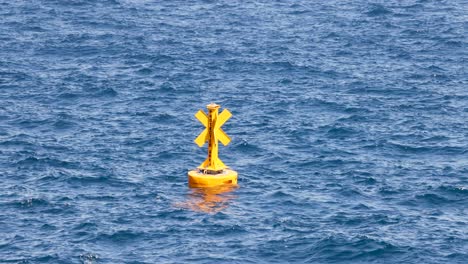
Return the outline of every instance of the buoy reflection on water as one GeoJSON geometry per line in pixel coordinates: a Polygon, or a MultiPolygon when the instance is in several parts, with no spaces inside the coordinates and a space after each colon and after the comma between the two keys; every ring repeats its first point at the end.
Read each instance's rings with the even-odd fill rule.
{"type": "Polygon", "coordinates": [[[189,209],[195,211],[209,213],[215,213],[221,211],[229,206],[229,202],[237,197],[233,192],[239,186],[227,185],[223,185],[214,187],[206,188],[191,188],[186,201],[178,206],[189,209]]]}

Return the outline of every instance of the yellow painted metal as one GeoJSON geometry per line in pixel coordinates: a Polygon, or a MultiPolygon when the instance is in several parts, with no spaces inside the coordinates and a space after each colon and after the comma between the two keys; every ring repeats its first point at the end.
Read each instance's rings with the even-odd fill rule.
{"type": "Polygon", "coordinates": [[[220,107],[219,105],[212,103],[208,105],[207,104],[208,114],[206,114],[200,109],[195,116],[206,128],[203,131],[195,140],[195,142],[199,147],[203,146],[205,142],[208,142],[208,154],[207,159],[197,168],[211,172],[215,172],[220,171],[228,167],[219,159],[218,152],[218,140],[225,145],[229,144],[230,140],[229,136],[221,129],[221,126],[233,115],[225,108],[222,113],[218,115],[218,111],[220,107]]]}
{"type": "Polygon", "coordinates": [[[226,109],[224,109],[218,117],[215,126],[215,132],[216,136],[219,140],[225,146],[229,144],[231,140],[229,136],[221,129],[221,126],[233,115],[226,109]]]}
{"type": "Polygon", "coordinates": [[[203,188],[216,186],[223,185],[237,185],[237,176],[238,176],[237,172],[226,168],[223,172],[216,174],[206,174],[199,170],[193,170],[189,171],[188,175],[189,183],[189,187],[196,188],[203,188]]]}
{"type": "Polygon", "coordinates": [[[201,147],[205,144],[204,143],[208,141],[208,116],[201,110],[199,110],[195,115],[196,118],[206,127],[200,135],[195,139],[195,143],[200,147],[201,147]]]}
{"type": "Polygon", "coordinates": [[[220,127],[233,115],[225,108],[220,114],[218,113],[220,106],[213,103],[207,105],[208,115],[200,109],[194,116],[206,127],[194,141],[200,148],[208,141],[208,155],[205,161],[195,170],[189,171],[188,175],[190,187],[210,187],[228,184],[233,185],[237,185],[237,172],[230,169],[219,159],[218,152],[218,144],[219,140],[225,146],[229,144],[231,140],[229,136],[220,127]]]}

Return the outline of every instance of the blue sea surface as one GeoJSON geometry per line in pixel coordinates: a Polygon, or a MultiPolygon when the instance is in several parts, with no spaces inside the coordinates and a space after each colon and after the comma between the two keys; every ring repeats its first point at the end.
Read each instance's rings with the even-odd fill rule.
{"type": "Polygon", "coordinates": [[[430,263],[468,263],[468,4],[467,0],[311,1],[239,1],[53,0],[12,1],[0,0],[0,263],[430,263]],[[205,160],[206,146],[199,148],[193,141],[204,128],[193,115],[212,101],[233,112],[233,117],[222,127],[233,140],[227,147],[220,146],[220,159],[239,173],[239,188],[189,189],[186,174],[205,160]]]}

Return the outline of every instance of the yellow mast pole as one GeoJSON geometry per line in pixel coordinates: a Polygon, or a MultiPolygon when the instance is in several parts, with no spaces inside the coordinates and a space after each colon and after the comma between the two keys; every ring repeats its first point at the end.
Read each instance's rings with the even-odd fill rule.
{"type": "MultiPolygon", "coordinates": [[[[226,134],[219,128],[225,121],[218,122],[218,113],[220,106],[216,104],[212,103],[207,106],[208,112],[206,126],[206,139],[205,139],[208,143],[208,154],[207,158],[199,167],[199,169],[206,171],[210,173],[214,173],[219,172],[226,168],[226,165],[219,159],[218,152],[218,134],[222,133],[221,137],[226,134]],[[216,132],[220,130],[222,132],[216,132]]],[[[228,116],[230,117],[230,112],[228,116]]],[[[226,114],[222,115],[225,116],[226,114]]]]}
{"type": "Polygon", "coordinates": [[[218,110],[220,106],[212,103],[212,104],[207,105],[208,112],[208,138],[209,136],[208,145],[208,154],[207,161],[208,168],[214,170],[218,170],[216,162],[219,158],[218,157],[218,143],[216,137],[215,138],[214,128],[218,115],[218,110]]]}

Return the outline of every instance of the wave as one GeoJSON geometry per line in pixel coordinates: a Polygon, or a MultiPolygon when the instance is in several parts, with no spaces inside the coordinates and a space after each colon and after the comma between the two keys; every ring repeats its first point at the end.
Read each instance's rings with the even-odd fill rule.
{"type": "Polygon", "coordinates": [[[392,260],[395,261],[399,259],[401,261],[406,258],[406,254],[412,249],[408,247],[399,247],[390,243],[366,236],[346,237],[338,235],[334,235],[322,239],[315,244],[313,252],[315,256],[309,257],[308,261],[331,262],[365,262],[367,263],[382,260],[380,259],[392,256],[392,260]]]}
{"type": "Polygon", "coordinates": [[[365,14],[371,17],[376,17],[388,15],[393,13],[391,10],[380,4],[372,4],[367,12],[365,12],[365,14]]]}
{"type": "Polygon", "coordinates": [[[48,166],[60,168],[75,169],[81,168],[80,167],[80,163],[76,162],[66,161],[58,159],[45,157],[46,158],[39,158],[32,156],[30,156],[15,163],[16,165],[20,167],[39,166],[48,166]]]}

